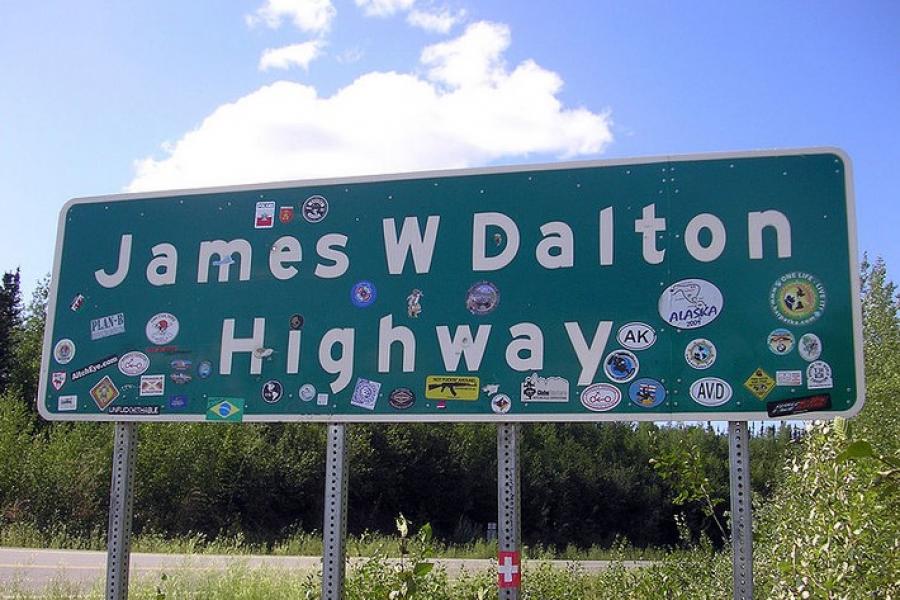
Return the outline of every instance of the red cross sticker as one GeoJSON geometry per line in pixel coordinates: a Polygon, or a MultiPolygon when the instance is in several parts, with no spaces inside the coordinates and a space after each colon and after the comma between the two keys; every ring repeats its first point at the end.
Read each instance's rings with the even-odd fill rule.
{"type": "Polygon", "coordinates": [[[500,551],[498,554],[498,586],[500,589],[517,588],[521,587],[521,580],[520,553],[515,551],[500,551]]]}

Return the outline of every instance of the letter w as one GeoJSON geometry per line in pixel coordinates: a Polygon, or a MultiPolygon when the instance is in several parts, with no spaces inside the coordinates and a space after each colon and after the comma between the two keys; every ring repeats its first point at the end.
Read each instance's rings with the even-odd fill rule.
{"type": "Polygon", "coordinates": [[[413,262],[416,273],[420,274],[429,272],[440,219],[440,216],[428,216],[424,239],[421,234],[417,217],[405,217],[398,240],[396,232],[396,225],[393,218],[383,219],[383,227],[385,250],[388,267],[388,272],[392,275],[402,274],[408,253],[412,248],[413,262]]]}

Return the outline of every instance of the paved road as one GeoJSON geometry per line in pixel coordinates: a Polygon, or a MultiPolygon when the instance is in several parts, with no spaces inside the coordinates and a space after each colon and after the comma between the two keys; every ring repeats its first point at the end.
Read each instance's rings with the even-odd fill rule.
{"type": "MultiPolygon", "coordinates": [[[[64,582],[85,590],[98,581],[104,580],[106,573],[106,552],[59,550],[47,550],[12,548],[0,548],[0,590],[41,590],[53,582],[64,582]]],[[[132,553],[130,568],[131,578],[152,575],[162,572],[223,570],[237,563],[250,568],[265,568],[296,571],[313,571],[321,567],[321,557],[265,556],[252,555],[162,554],[132,553]]],[[[491,560],[465,559],[444,559],[433,561],[445,568],[451,578],[464,568],[469,572],[492,568],[491,560]]],[[[609,567],[609,561],[579,561],[579,566],[587,571],[602,571],[609,567]]],[[[647,561],[626,561],[625,567],[638,568],[652,564],[647,561]]],[[[562,568],[571,563],[564,561],[548,561],[553,565],[562,568]]],[[[352,559],[350,563],[357,562],[361,559],[352,559]]]]}

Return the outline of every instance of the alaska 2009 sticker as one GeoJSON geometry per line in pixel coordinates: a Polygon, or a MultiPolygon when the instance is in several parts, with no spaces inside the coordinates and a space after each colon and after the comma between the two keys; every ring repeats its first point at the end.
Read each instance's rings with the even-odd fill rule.
{"type": "Polygon", "coordinates": [[[701,279],[683,279],[671,285],[665,289],[659,299],[658,311],[663,320],[672,326],[681,329],[693,329],[703,327],[717,318],[723,310],[723,296],[718,287],[708,281],[701,279]]]}

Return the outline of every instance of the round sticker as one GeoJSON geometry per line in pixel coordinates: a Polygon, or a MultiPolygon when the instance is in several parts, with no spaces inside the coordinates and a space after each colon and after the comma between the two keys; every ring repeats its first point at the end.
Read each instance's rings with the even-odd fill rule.
{"type": "Polygon", "coordinates": [[[149,341],[156,345],[164,345],[174,340],[179,331],[179,320],[173,315],[165,312],[156,314],[148,321],[145,329],[146,335],[149,341]]]}
{"type": "Polygon", "coordinates": [[[495,284],[487,281],[482,281],[471,286],[467,292],[466,301],[466,307],[473,315],[485,315],[490,313],[498,306],[500,298],[499,290],[495,284]]]}
{"type": "Polygon", "coordinates": [[[703,279],[684,279],[671,285],[663,291],[658,303],[658,311],[663,320],[671,325],[680,329],[692,329],[702,327],[716,319],[723,309],[723,297],[721,291],[713,284],[703,279]]]}
{"type": "Polygon", "coordinates": [[[412,406],[415,402],[416,398],[414,392],[408,388],[403,387],[394,389],[389,395],[388,399],[390,406],[398,410],[405,410],[412,406]]]}
{"type": "Polygon", "coordinates": [[[618,330],[617,339],[620,345],[628,349],[637,351],[646,349],[652,346],[657,339],[656,332],[650,325],[640,322],[632,322],[624,325],[618,330]]]}
{"type": "Polygon", "coordinates": [[[69,339],[60,339],[54,347],[53,354],[56,361],[60,364],[67,364],[74,358],[76,350],[75,344],[69,339]]]}
{"type": "Polygon", "coordinates": [[[299,389],[298,395],[302,401],[307,402],[312,401],[316,396],[316,388],[311,384],[307,383],[307,384],[302,385],[299,389]]]}
{"type": "Polygon", "coordinates": [[[733,392],[731,385],[727,382],[719,378],[711,377],[707,377],[698,380],[691,384],[690,389],[690,396],[697,403],[707,407],[715,407],[723,405],[731,399],[733,392]]]}
{"type": "Polygon", "coordinates": [[[629,390],[629,399],[636,405],[642,408],[654,408],[662,404],[666,398],[666,391],[662,383],[657,380],[650,378],[640,378],[631,383],[629,390]]]}
{"type": "Polygon", "coordinates": [[[212,365],[210,361],[205,361],[200,362],[197,367],[198,376],[202,379],[206,379],[211,375],[212,371],[212,365]]]}
{"type": "Polygon", "coordinates": [[[597,383],[589,386],[582,391],[580,398],[583,405],[588,409],[595,412],[604,412],[615,408],[621,401],[622,395],[619,389],[612,385],[604,383],[597,383]]]}
{"type": "Polygon", "coordinates": [[[130,376],[136,376],[141,375],[147,371],[150,365],[150,358],[145,354],[138,351],[132,351],[123,355],[118,362],[118,369],[123,375],[130,376]]]}
{"type": "Polygon", "coordinates": [[[686,362],[694,369],[703,370],[708,368],[714,364],[717,357],[717,353],[715,345],[710,340],[699,338],[692,341],[686,346],[684,354],[686,362]]]}
{"type": "Polygon", "coordinates": [[[298,330],[302,329],[304,322],[304,318],[299,314],[295,314],[290,317],[290,328],[293,330],[298,330]]]}
{"type": "Polygon", "coordinates": [[[276,403],[282,398],[283,392],[283,385],[277,380],[269,380],[262,386],[261,393],[262,399],[266,402],[271,404],[276,403]]]}
{"type": "Polygon", "coordinates": [[[328,213],[329,207],[327,200],[323,196],[315,195],[306,199],[302,205],[301,209],[304,219],[310,223],[318,223],[325,219],[328,213]]]}
{"type": "Polygon", "coordinates": [[[367,307],[374,303],[377,296],[377,291],[373,283],[366,281],[361,281],[354,285],[351,291],[351,300],[354,305],[358,307],[367,307]]]}
{"type": "Polygon", "coordinates": [[[787,324],[797,326],[806,325],[815,321],[822,315],[826,307],[826,292],[822,283],[813,275],[801,272],[794,272],[783,275],[773,285],[770,292],[770,305],[776,317],[787,324]]]}
{"type": "Polygon", "coordinates": [[[499,393],[491,396],[491,407],[493,411],[498,414],[505,414],[509,412],[512,404],[510,398],[505,394],[499,393]]]}
{"type": "Polygon", "coordinates": [[[779,328],[774,330],[768,335],[767,342],[769,350],[776,355],[785,355],[789,353],[793,350],[795,343],[795,338],[793,333],[787,329],[779,328]]]}
{"type": "Polygon", "coordinates": [[[636,375],[639,369],[639,362],[635,354],[627,350],[616,350],[607,355],[604,361],[604,371],[609,379],[618,383],[624,383],[632,380],[636,375]]]}
{"type": "Polygon", "coordinates": [[[821,356],[822,348],[822,343],[820,339],[816,334],[810,333],[806,333],[800,337],[798,348],[798,352],[803,359],[809,362],[815,361],[821,356]]]}

